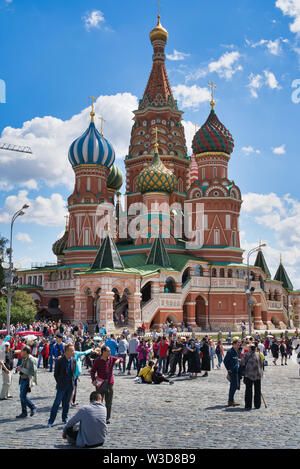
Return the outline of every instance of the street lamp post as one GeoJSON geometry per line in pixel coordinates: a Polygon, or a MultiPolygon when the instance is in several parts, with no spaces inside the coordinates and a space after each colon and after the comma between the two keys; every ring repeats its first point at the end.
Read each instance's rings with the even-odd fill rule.
{"type": "Polygon", "coordinates": [[[248,300],[247,299],[248,311],[249,330],[249,334],[251,337],[252,333],[251,314],[251,307],[252,305],[251,296],[250,279],[250,267],[249,263],[250,257],[253,253],[259,251],[261,247],[265,247],[267,245],[265,244],[260,244],[260,245],[252,249],[248,252],[247,259],[247,283],[246,292],[248,300]]]}
{"type": "Polygon", "coordinates": [[[26,203],[22,208],[13,215],[11,223],[10,232],[10,247],[8,251],[9,255],[9,264],[7,286],[8,293],[7,298],[7,334],[11,333],[10,332],[10,328],[11,308],[12,284],[13,284],[13,270],[12,255],[13,225],[17,217],[24,215],[24,210],[30,207],[26,203]]]}

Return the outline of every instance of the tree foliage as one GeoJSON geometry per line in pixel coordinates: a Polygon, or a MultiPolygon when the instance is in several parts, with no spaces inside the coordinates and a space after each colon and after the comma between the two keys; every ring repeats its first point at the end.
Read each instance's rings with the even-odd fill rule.
{"type": "MultiPolygon", "coordinates": [[[[35,318],[37,311],[36,305],[31,295],[25,292],[21,291],[15,291],[12,296],[11,309],[11,324],[16,324],[19,322],[29,324],[33,322],[35,318]]],[[[0,299],[0,323],[6,324],[7,312],[7,298],[3,296],[0,299]]]]}

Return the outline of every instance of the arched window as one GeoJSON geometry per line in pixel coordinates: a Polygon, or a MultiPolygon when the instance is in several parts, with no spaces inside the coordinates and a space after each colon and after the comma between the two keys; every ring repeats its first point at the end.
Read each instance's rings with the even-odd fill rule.
{"type": "Polygon", "coordinates": [[[203,269],[201,265],[197,265],[195,269],[195,276],[203,277],[201,276],[203,276],[203,269]]]}
{"type": "Polygon", "coordinates": [[[168,277],[166,280],[164,288],[164,292],[167,293],[176,293],[176,284],[175,280],[172,277],[168,277]]]}
{"type": "Polygon", "coordinates": [[[220,277],[223,278],[225,277],[225,272],[224,268],[221,268],[220,271],[220,277]]]}
{"type": "Polygon", "coordinates": [[[184,286],[190,279],[190,268],[188,268],[183,272],[182,279],[182,287],[184,287],[184,286]]]}
{"type": "Polygon", "coordinates": [[[233,274],[231,269],[229,269],[228,272],[228,278],[232,278],[232,276],[233,274]]]}
{"type": "Polygon", "coordinates": [[[214,267],[212,270],[212,277],[217,277],[217,271],[214,267]]]}

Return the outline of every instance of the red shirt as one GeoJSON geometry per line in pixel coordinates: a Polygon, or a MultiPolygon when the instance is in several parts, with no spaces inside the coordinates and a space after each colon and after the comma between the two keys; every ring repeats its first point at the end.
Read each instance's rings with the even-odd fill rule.
{"type": "Polygon", "coordinates": [[[165,358],[167,356],[167,352],[168,348],[169,345],[167,341],[164,341],[164,343],[161,341],[160,340],[159,347],[159,355],[161,358],[165,358]]]}
{"type": "Polygon", "coordinates": [[[93,366],[91,370],[91,375],[92,381],[96,381],[96,376],[102,379],[109,379],[109,384],[114,384],[114,380],[113,369],[115,362],[120,358],[111,356],[106,360],[104,360],[100,357],[96,358],[94,362],[93,366]]]}

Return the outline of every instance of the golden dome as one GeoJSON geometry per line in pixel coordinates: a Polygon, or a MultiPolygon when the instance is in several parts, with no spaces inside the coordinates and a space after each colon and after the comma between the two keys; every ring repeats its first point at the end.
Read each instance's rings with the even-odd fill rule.
{"type": "Polygon", "coordinates": [[[149,36],[152,43],[155,40],[161,40],[165,42],[167,42],[168,37],[168,33],[166,29],[162,27],[161,23],[160,22],[160,15],[158,15],[158,21],[156,27],[151,31],[149,36]]]}

